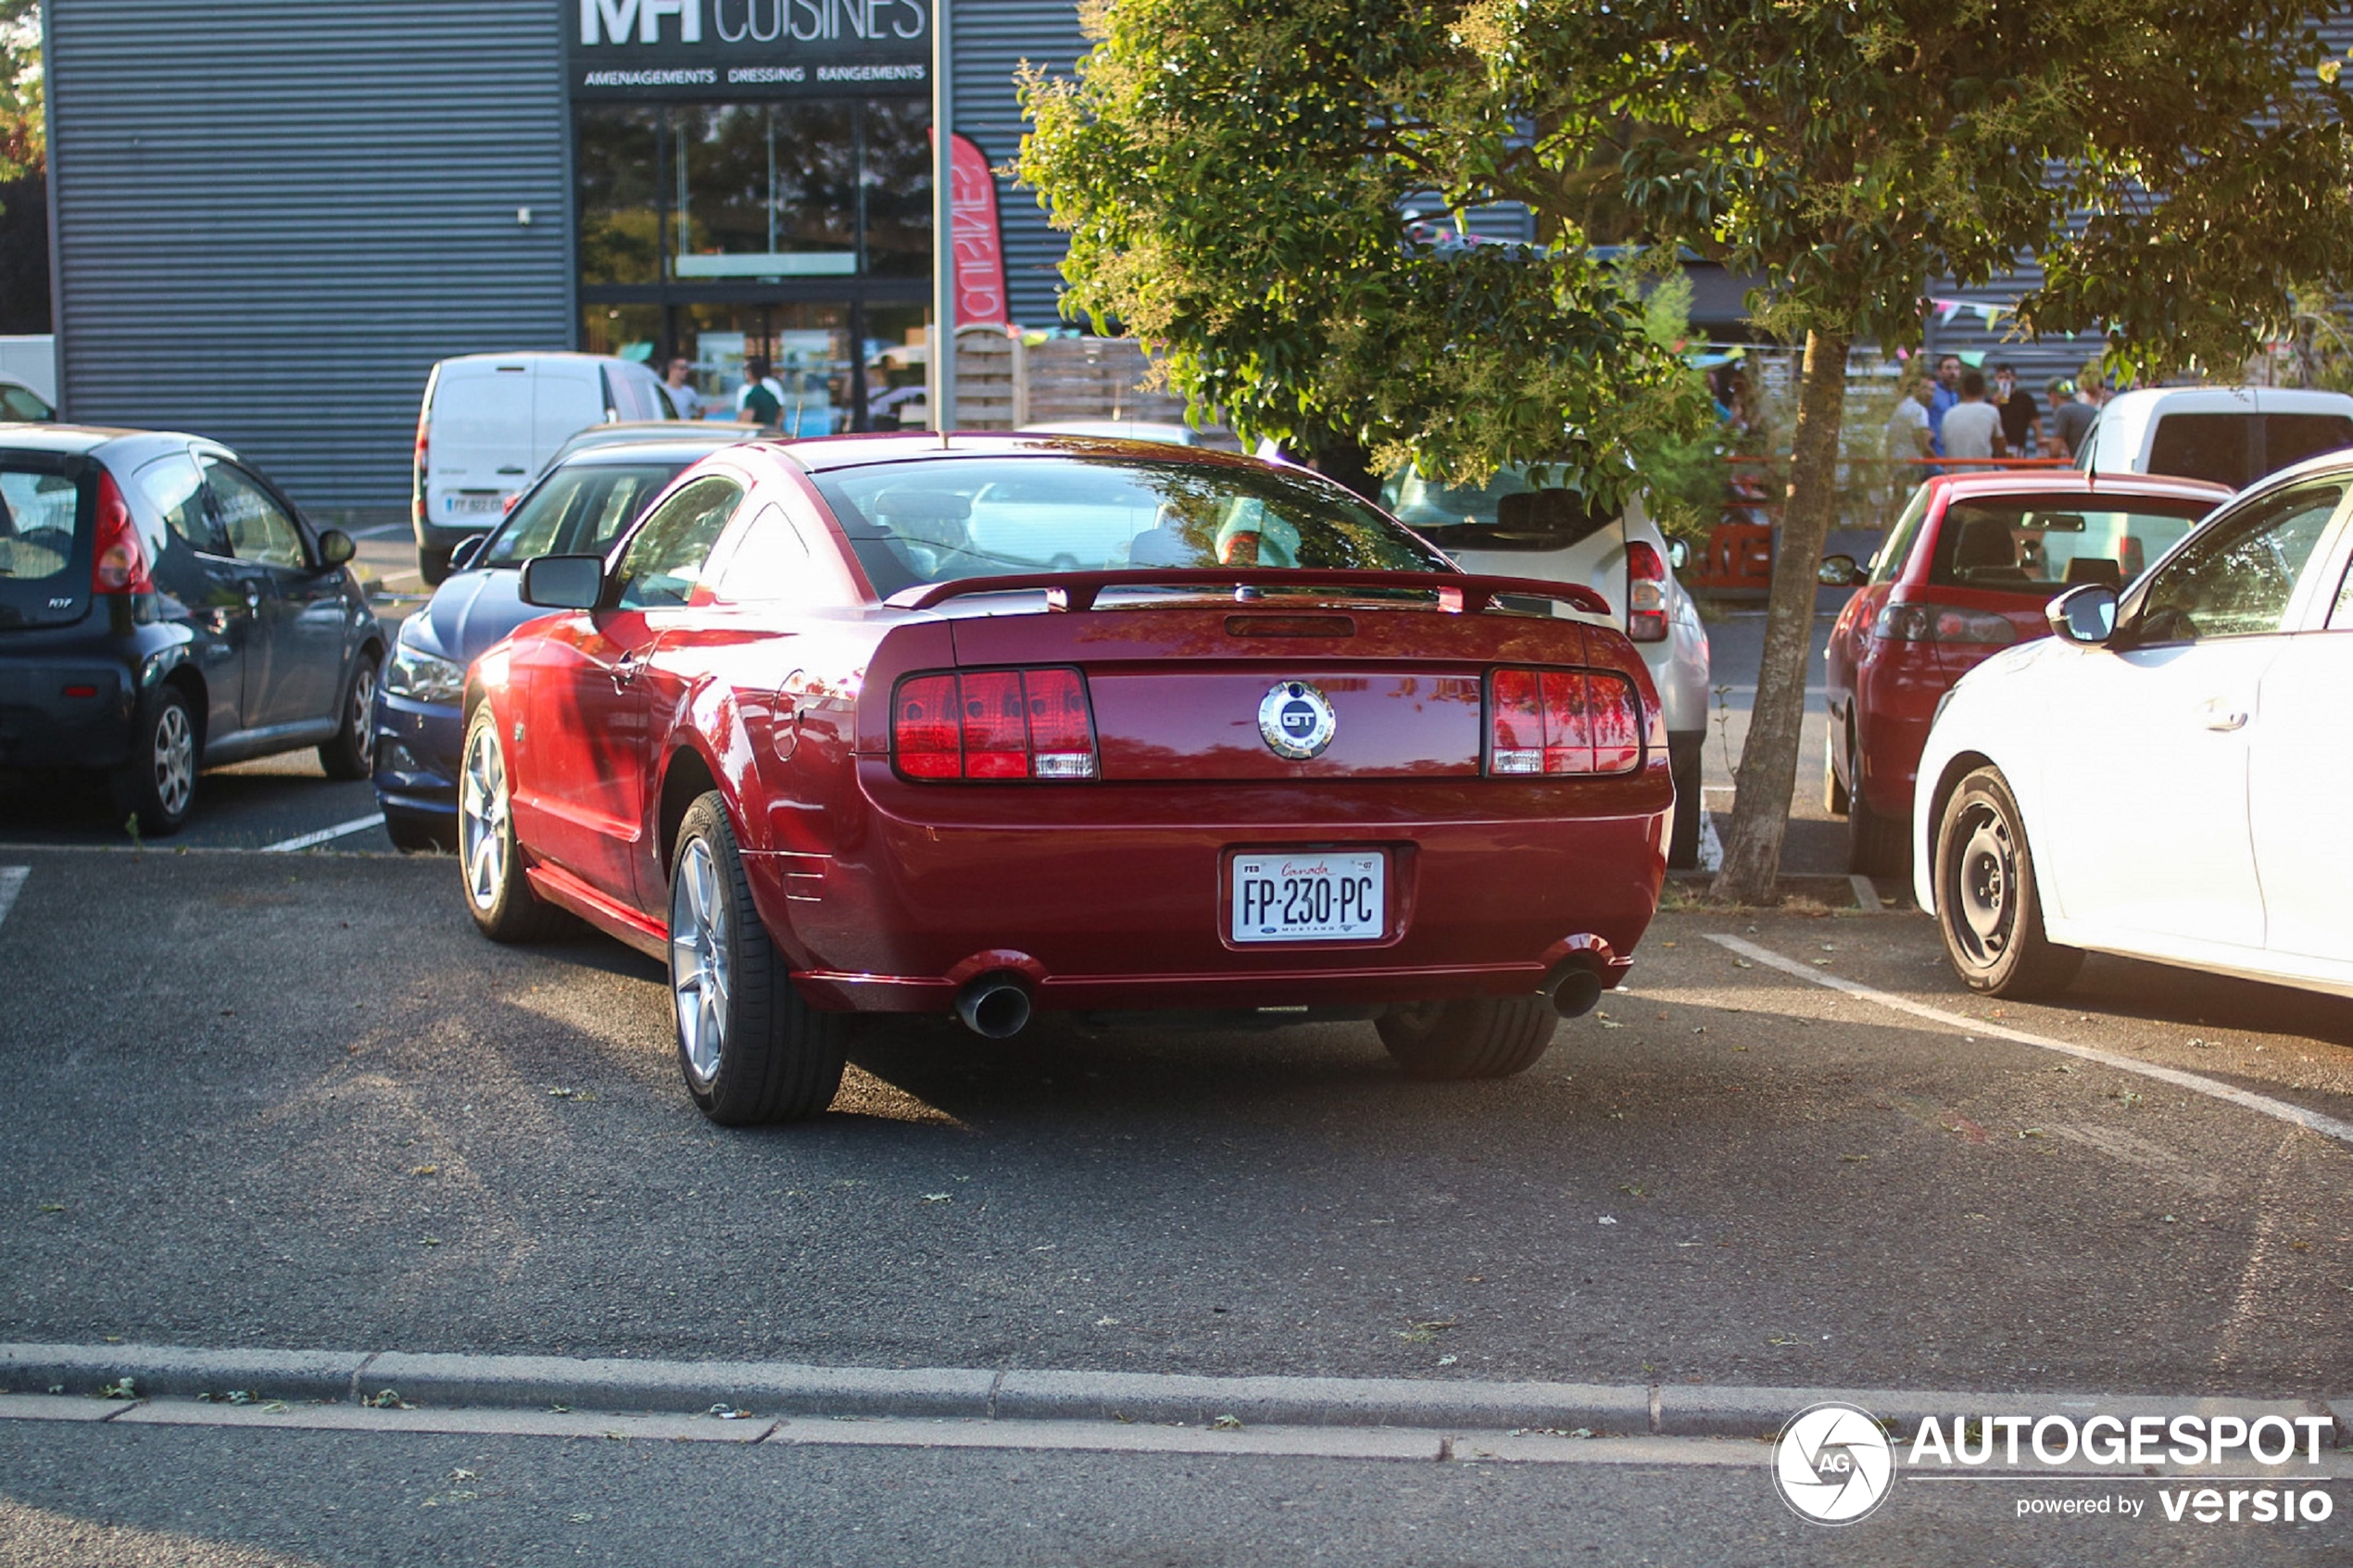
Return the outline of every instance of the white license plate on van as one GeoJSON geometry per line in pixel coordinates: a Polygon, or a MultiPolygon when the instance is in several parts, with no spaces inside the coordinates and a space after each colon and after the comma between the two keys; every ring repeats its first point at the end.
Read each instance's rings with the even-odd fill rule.
{"type": "Polygon", "coordinates": [[[462,515],[497,514],[503,510],[505,495],[499,493],[483,494],[458,494],[445,496],[447,512],[462,515]]]}
{"type": "Polygon", "coordinates": [[[1276,854],[1238,853],[1231,861],[1230,934],[1235,943],[1378,939],[1386,935],[1386,854],[1378,850],[1276,854]]]}

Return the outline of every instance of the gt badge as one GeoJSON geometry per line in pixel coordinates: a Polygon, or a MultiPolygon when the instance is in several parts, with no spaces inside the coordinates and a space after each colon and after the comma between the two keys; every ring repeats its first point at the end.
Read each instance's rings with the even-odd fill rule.
{"type": "Polygon", "coordinates": [[[1336,734],[1336,714],[1326,696],[1311,684],[1296,681],[1278,683],[1265,696],[1259,708],[1259,728],[1265,744],[1277,756],[1293,761],[1316,758],[1327,749],[1336,734]]]}

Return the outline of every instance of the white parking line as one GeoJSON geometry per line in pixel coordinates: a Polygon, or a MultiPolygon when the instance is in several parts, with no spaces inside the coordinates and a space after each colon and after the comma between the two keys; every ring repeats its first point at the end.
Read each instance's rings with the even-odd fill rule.
{"type": "Polygon", "coordinates": [[[1889,1009],[1942,1024],[1969,1035],[1998,1038],[2100,1063],[2111,1068],[2160,1081],[2305,1128],[2347,1145],[2353,1145],[2353,1123],[2196,1074],[1975,1019],[1899,997],[1808,966],[1729,934],[1709,934],[1709,939],[1748,959],[1812,984],[1848,994],[1889,1009]]]}
{"type": "Polygon", "coordinates": [[[0,922],[5,921],[29,875],[30,868],[26,866],[0,867],[0,922]]]}
{"type": "Polygon", "coordinates": [[[261,853],[285,853],[298,851],[383,824],[384,821],[383,813],[379,812],[311,833],[264,846],[261,853]]]}

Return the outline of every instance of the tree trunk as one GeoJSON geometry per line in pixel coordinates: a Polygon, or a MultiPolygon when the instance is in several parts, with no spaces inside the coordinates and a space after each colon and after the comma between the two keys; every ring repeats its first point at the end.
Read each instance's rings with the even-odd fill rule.
{"type": "Polygon", "coordinates": [[[1781,518],[1758,684],[1736,782],[1735,807],[1722,866],[1711,888],[1716,897],[1756,905],[1772,900],[1796,777],[1819,560],[1836,508],[1836,476],[1850,337],[1844,331],[1814,330],[1806,335],[1789,489],[1781,518]]]}

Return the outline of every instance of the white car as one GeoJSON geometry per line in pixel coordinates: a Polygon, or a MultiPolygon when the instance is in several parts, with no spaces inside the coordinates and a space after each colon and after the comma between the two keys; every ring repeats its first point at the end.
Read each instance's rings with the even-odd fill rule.
{"type": "Polygon", "coordinates": [[[2289,468],[2242,494],[2201,523],[2120,595],[2108,584],[2081,584],[2051,601],[2052,636],[2005,651],[1970,671],[1950,693],[1925,743],[1912,826],[1917,898],[1937,916],[1952,967],[1972,989],[2005,997],[2063,990],[2090,949],[2353,997],[2353,842],[2338,827],[2353,788],[2353,454],[2338,454],[2289,468]]]}
{"type": "Polygon", "coordinates": [[[2150,388],[2120,394],[2103,407],[2082,444],[2075,466],[2095,473],[2154,473],[2204,480],[2236,489],[2309,458],[2353,445],[2353,397],[2339,392],[2243,386],[2150,388]]]}
{"type": "Polygon", "coordinates": [[[1577,491],[1536,486],[1526,473],[1506,469],[1483,487],[1450,486],[1407,470],[1390,477],[1383,494],[1391,513],[1442,549],[1466,571],[1580,584],[1603,595],[1614,621],[1635,643],[1653,676],[1666,718],[1677,804],[1668,849],[1668,865],[1680,869],[1698,865],[1701,813],[1701,760],[1708,722],[1710,648],[1695,603],[1673,575],[1679,555],[1636,498],[1616,512],[1592,509],[1577,491]]]}

